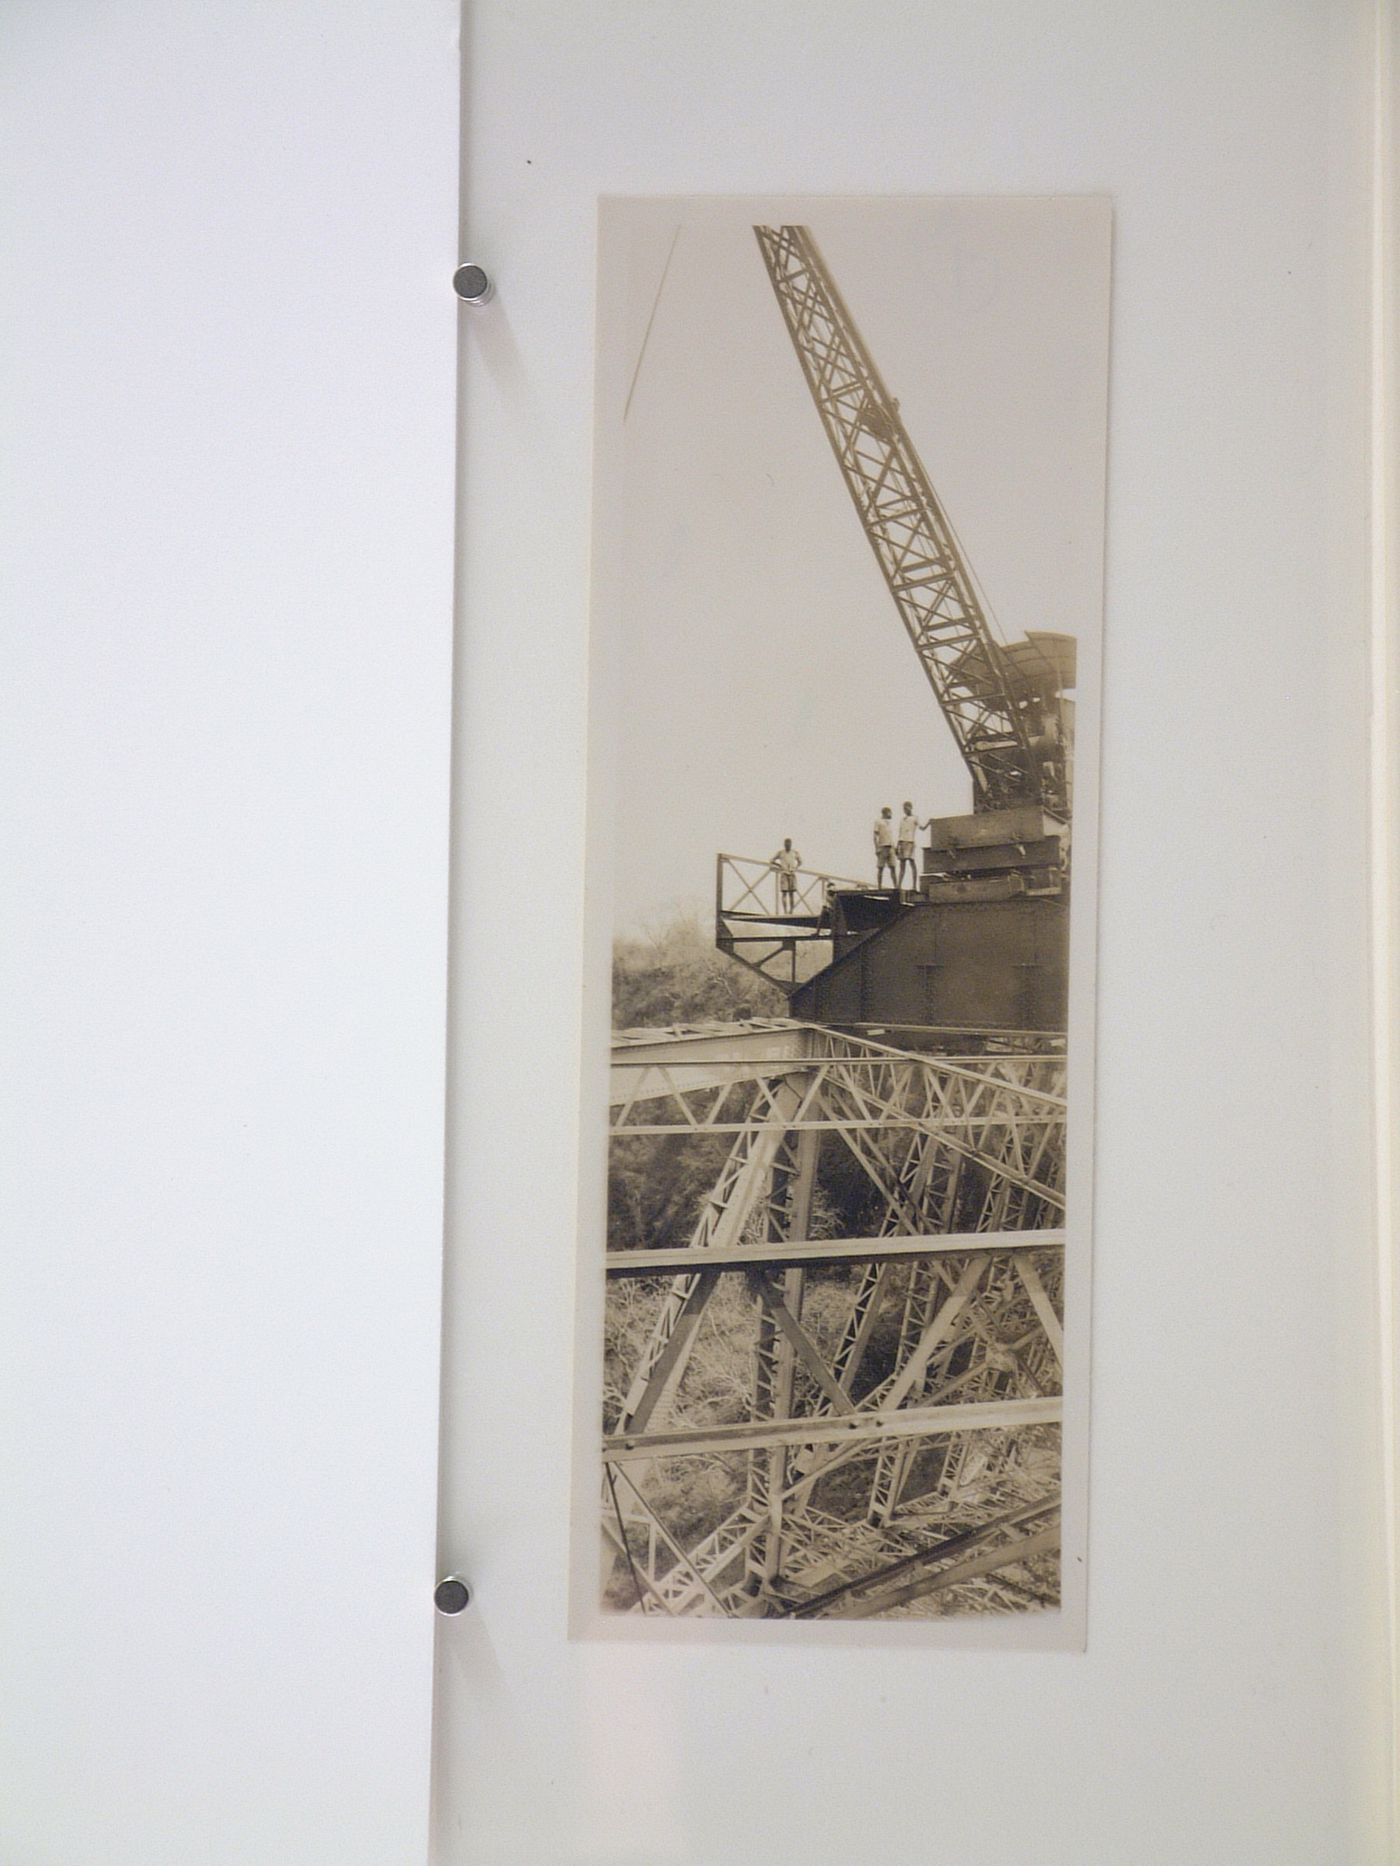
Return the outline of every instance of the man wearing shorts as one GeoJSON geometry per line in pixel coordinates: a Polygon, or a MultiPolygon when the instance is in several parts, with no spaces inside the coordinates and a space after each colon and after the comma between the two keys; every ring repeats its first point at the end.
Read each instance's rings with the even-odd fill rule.
{"type": "Polygon", "coordinates": [[[896,842],[895,828],[890,807],[884,806],[875,821],[873,833],[877,870],[876,888],[884,886],[884,876],[887,868],[891,887],[898,887],[895,846],[896,842]]]}
{"type": "Polygon", "coordinates": [[[921,826],[916,818],[911,801],[905,801],[902,807],[903,813],[898,828],[896,840],[896,850],[898,865],[898,886],[903,894],[906,863],[910,874],[910,895],[917,890],[918,872],[915,851],[917,832],[921,826]]]}
{"type": "Polygon", "coordinates": [[[796,874],[801,865],[801,856],[793,847],[791,838],[785,838],[782,847],[770,861],[770,868],[778,870],[781,911],[785,914],[793,914],[796,904],[796,874]]]}

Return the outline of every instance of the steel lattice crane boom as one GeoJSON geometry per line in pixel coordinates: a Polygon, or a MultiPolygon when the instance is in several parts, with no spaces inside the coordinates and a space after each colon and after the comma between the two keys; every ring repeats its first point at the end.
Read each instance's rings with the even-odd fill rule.
{"type": "Polygon", "coordinates": [[[973,779],[975,812],[1039,805],[1060,819],[1067,819],[1069,778],[1054,695],[1057,670],[1034,650],[1007,651],[993,636],[956,538],[891,397],[806,226],[756,227],[755,233],[796,354],[861,523],[912,643],[973,779]]]}

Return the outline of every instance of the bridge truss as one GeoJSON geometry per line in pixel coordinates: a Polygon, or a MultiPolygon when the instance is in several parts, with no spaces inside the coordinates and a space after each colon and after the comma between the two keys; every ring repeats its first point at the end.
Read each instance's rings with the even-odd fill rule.
{"type": "Polygon", "coordinates": [[[953,1611],[1016,1611],[1058,1604],[1064,1213],[1064,1054],[1058,1044],[909,1033],[902,1048],[863,1034],[774,1019],[732,1028],[626,1035],[614,1044],[602,1505],[605,1600],[640,1615],[810,1618],[921,1617],[953,1611]],[[683,1243],[648,1237],[627,1192],[662,1162],[684,1208],[683,1243]],[[844,1235],[840,1214],[860,1213],[859,1235],[844,1235]]]}

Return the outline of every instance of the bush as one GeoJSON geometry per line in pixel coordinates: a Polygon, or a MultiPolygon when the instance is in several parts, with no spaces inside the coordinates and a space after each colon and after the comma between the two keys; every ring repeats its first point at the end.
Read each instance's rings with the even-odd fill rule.
{"type": "Polygon", "coordinates": [[[781,989],[721,952],[693,914],[677,918],[642,937],[622,938],[614,942],[612,1021],[615,1030],[666,1027],[677,1024],[717,1021],[730,1022],[757,1016],[782,1016],[788,1007],[781,989]]]}

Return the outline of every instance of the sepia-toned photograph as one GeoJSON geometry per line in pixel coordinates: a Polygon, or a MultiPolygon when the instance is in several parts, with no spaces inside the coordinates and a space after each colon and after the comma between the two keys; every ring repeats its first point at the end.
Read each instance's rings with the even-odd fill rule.
{"type": "Polygon", "coordinates": [[[611,966],[609,1058],[584,1080],[584,1144],[606,1146],[606,1212],[580,1236],[584,1356],[599,1372],[588,1436],[599,1613],[654,1620],[997,1622],[993,1643],[1083,1643],[1097,760],[1110,262],[1110,209],[1099,199],[606,200],[600,216],[589,889],[611,966]]]}

